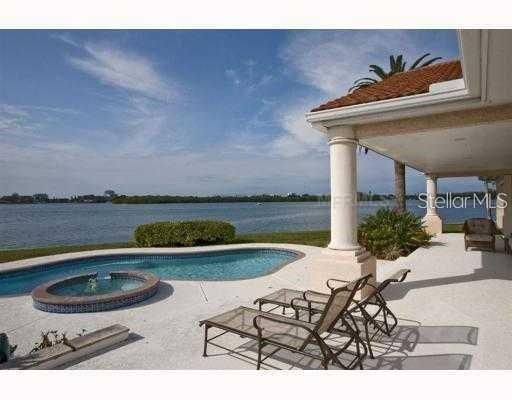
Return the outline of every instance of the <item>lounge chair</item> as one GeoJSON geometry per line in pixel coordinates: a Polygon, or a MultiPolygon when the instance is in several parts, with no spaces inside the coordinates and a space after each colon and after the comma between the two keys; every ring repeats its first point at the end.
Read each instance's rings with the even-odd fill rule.
{"type": "Polygon", "coordinates": [[[497,230],[493,220],[485,218],[473,218],[465,221],[463,226],[465,247],[466,252],[469,247],[485,248],[494,251],[495,251],[495,237],[497,230]]]}
{"type": "Polygon", "coordinates": [[[380,331],[388,336],[390,336],[397,325],[398,319],[388,306],[386,300],[381,293],[392,283],[399,283],[404,281],[411,269],[401,269],[386,279],[377,286],[368,283],[374,290],[366,297],[360,301],[354,301],[355,305],[350,311],[353,312],[355,308],[360,311],[364,319],[364,327],[367,345],[371,358],[374,358],[371,342],[376,333],[380,331]],[[372,337],[370,337],[369,328],[370,323],[377,330],[372,337]],[[388,318],[391,316],[392,322],[388,318]],[[378,319],[380,317],[383,319],[378,319]]]}
{"type": "MultiPolygon", "coordinates": [[[[402,269],[386,279],[377,286],[367,283],[367,285],[373,288],[372,292],[361,300],[351,300],[352,304],[348,309],[352,313],[359,311],[364,319],[364,326],[367,345],[371,358],[374,358],[371,346],[371,340],[378,331],[390,336],[397,324],[397,318],[389,308],[385,299],[382,294],[384,290],[389,284],[403,282],[411,269],[402,269]],[[374,326],[376,330],[375,334],[371,338],[369,332],[369,324],[374,326]]],[[[256,299],[254,303],[259,305],[261,311],[263,304],[270,304],[285,308],[292,308],[295,313],[296,319],[299,319],[300,311],[306,311],[308,316],[308,321],[311,322],[313,315],[322,313],[330,296],[329,294],[309,290],[305,291],[301,291],[292,289],[281,289],[266,296],[256,299]]],[[[325,283],[331,291],[338,287],[352,288],[356,281],[349,281],[337,279],[330,279],[325,283]]]]}
{"type": "Polygon", "coordinates": [[[327,369],[330,362],[344,369],[363,368],[362,362],[367,354],[366,346],[360,337],[355,322],[348,309],[356,292],[366,285],[371,275],[367,275],[358,279],[350,290],[344,287],[333,290],[326,303],[324,309],[316,323],[307,322],[246,307],[239,307],[211,318],[200,321],[200,326],[204,325],[205,331],[203,356],[207,357],[207,345],[216,338],[228,332],[257,341],[258,350],[257,369],[259,369],[263,361],[282,348],[320,360],[323,368],[327,369]],[[325,341],[332,334],[338,334],[349,337],[341,348],[333,348],[327,345],[325,341]],[[208,340],[208,330],[213,327],[225,331],[208,340]],[[267,345],[274,345],[277,349],[263,358],[262,349],[267,345]],[[353,356],[350,362],[341,362],[338,356],[344,352],[353,356]],[[319,348],[321,354],[316,354],[310,351],[312,347],[319,348]],[[355,352],[348,349],[353,343],[356,348],[355,352]]]}

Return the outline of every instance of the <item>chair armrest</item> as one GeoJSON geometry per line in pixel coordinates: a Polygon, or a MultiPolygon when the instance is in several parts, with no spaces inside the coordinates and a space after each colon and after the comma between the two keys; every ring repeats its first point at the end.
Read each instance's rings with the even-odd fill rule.
{"type": "Polygon", "coordinates": [[[408,273],[412,271],[409,269],[405,269],[405,268],[399,270],[389,278],[392,282],[403,282],[408,274],[408,273]]]}
{"type": "Polygon", "coordinates": [[[326,281],[326,286],[331,290],[346,286],[351,282],[349,281],[339,279],[335,279],[331,278],[326,281]],[[337,283],[340,285],[335,285],[337,283]]]}
{"type": "Polygon", "coordinates": [[[308,290],[303,293],[303,299],[309,301],[313,302],[326,304],[330,296],[330,295],[323,293],[311,290],[308,290]]]}
{"type": "Polygon", "coordinates": [[[290,305],[296,313],[297,316],[299,314],[297,314],[301,309],[301,305],[303,310],[304,307],[307,307],[309,311],[310,309],[311,311],[311,301],[309,301],[304,298],[298,297],[299,298],[294,298],[290,301],[290,305]]]}

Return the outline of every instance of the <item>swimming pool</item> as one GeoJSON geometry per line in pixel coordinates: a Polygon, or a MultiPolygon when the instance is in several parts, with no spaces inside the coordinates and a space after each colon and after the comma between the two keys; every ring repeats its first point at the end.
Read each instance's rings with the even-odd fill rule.
{"type": "Polygon", "coordinates": [[[18,271],[0,273],[0,295],[7,295],[26,294],[40,284],[63,277],[96,272],[101,276],[115,271],[138,270],[151,273],[164,280],[234,280],[255,278],[272,272],[302,256],[299,252],[289,250],[261,248],[257,249],[244,249],[175,254],[135,254],[100,256],[91,257],[41,265],[18,271]]]}

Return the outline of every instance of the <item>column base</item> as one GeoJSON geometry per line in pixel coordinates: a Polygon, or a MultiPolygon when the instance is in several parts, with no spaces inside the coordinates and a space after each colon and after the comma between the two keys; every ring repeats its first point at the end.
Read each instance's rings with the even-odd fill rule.
{"type": "MultiPolygon", "coordinates": [[[[347,250],[349,251],[340,250],[324,249],[320,255],[313,260],[313,264],[310,270],[309,283],[309,288],[321,292],[328,293],[329,289],[326,285],[326,281],[332,278],[345,280],[349,281],[370,273],[372,277],[368,282],[374,284],[376,279],[376,258],[364,248],[356,250],[347,250]]],[[[356,300],[371,293],[373,289],[370,287],[365,287],[362,292],[356,295],[356,300]]]]}
{"type": "Polygon", "coordinates": [[[342,251],[357,251],[361,249],[361,246],[357,245],[349,246],[351,245],[341,245],[331,242],[327,245],[328,249],[342,251]]]}
{"type": "Polygon", "coordinates": [[[442,233],[442,222],[441,218],[437,215],[425,215],[422,220],[427,232],[433,235],[439,234],[442,233]]]}

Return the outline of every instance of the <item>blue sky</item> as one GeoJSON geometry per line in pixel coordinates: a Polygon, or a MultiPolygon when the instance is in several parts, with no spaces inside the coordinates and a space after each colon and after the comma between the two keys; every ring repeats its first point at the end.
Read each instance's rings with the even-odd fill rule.
{"type": "MultiPolygon", "coordinates": [[[[455,31],[288,31],[219,31],[197,30],[167,31],[73,31],[0,31],[0,193],[27,193],[44,192],[58,196],[79,193],[101,193],[110,187],[119,193],[235,194],[303,192],[328,194],[328,150],[324,136],[305,125],[304,112],[328,99],[343,95],[354,80],[366,74],[369,63],[387,64],[389,54],[404,54],[409,60],[427,52],[449,59],[458,58],[458,46],[455,31]]],[[[359,190],[393,192],[393,167],[391,161],[374,154],[359,156],[359,190]]],[[[441,190],[462,190],[481,187],[472,178],[441,182],[441,190]]],[[[408,170],[408,192],[424,191],[424,178],[414,170],[408,170]]]]}

